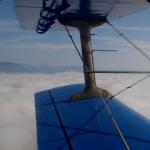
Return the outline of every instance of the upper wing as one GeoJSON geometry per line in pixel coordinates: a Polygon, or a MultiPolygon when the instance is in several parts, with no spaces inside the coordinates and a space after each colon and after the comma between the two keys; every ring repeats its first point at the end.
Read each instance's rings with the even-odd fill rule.
{"type": "MultiPolygon", "coordinates": [[[[102,16],[106,16],[108,20],[112,21],[113,20],[118,19],[136,12],[149,7],[150,1],[150,0],[67,0],[69,4],[70,2],[70,7],[63,11],[62,16],[65,18],[69,18],[80,19],[84,20],[85,19],[101,19],[102,16]]],[[[42,8],[43,0],[14,0],[15,2],[16,13],[19,20],[23,28],[26,29],[35,30],[37,26],[40,15],[40,12],[42,8]]],[[[57,20],[56,22],[52,27],[52,29],[62,29],[63,27],[57,20]]],[[[58,4],[60,4],[62,0],[56,0],[58,4]]],[[[52,1],[54,0],[50,0],[48,1],[52,1]]]]}

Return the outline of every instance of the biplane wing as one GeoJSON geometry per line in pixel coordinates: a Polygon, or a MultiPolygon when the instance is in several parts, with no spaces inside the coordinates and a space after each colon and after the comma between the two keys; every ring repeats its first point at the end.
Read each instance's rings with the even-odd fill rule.
{"type": "Polygon", "coordinates": [[[63,122],[69,138],[72,144],[74,150],[80,150],[84,149],[89,150],[93,149],[96,150],[150,150],[150,122],[146,119],[126,106],[115,99],[106,101],[112,112],[118,122],[130,147],[130,149],[127,149],[123,144],[106,110],[101,99],[96,98],[91,100],[80,101],[76,103],[70,103],[68,100],[71,95],[76,92],[84,89],[83,85],[72,85],[70,86],[61,87],[37,93],[36,93],[35,97],[36,117],[37,128],[38,146],[38,150],[50,150],[48,149],[57,150],[69,150],[68,145],[66,141],[61,127],[55,112],[52,103],[52,99],[56,103],[60,113],[63,122]]]}
{"type": "MultiPolygon", "coordinates": [[[[67,2],[71,5],[60,14],[65,17],[72,17],[78,19],[101,19],[101,17],[106,16],[109,21],[110,21],[124,17],[141,10],[148,8],[149,6],[150,1],[148,0],[99,0],[67,0],[67,2]]],[[[24,29],[35,30],[37,26],[40,15],[40,12],[42,8],[43,4],[43,0],[14,0],[15,2],[15,7],[17,16],[21,24],[24,29]]],[[[63,27],[56,19],[56,22],[52,27],[51,29],[63,29],[63,27]]],[[[58,5],[64,0],[56,0],[56,1],[58,5]]],[[[54,0],[48,0],[51,2],[54,0]]]]}

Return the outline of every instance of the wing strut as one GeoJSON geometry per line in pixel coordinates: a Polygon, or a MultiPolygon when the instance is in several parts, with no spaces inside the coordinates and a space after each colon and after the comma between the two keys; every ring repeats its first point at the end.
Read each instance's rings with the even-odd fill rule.
{"type": "MultiPolygon", "coordinates": [[[[75,47],[83,63],[84,72],[85,82],[85,87],[84,91],[77,93],[70,98],[71,101],[75,101],[97,97],[101,96],[102,97],[111,97],[111,94],[105,90],[101,89],[96,86],[95,76],[94,69],[94,65],[92,49],[91,42],[91,36],[90,32],[93,27],[98,26],[104,23],[106,21],[102,20],[93,21],[75,20],[77,21],[69,20],[59,20],[62,24],[70,26],[75,27],[79,30],[80,34],[81,45],[82,51],[82,56],[76,46],[75,47]]],[[[67,32],[73,43],[74,45],[74,42],[71,35],[70,34],[68,29],[66,27],[67,32]]]]}

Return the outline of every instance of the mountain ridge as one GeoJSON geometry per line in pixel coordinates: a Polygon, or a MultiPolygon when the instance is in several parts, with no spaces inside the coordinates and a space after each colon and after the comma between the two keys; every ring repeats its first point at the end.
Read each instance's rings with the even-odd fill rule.
{"type": "Polygon", "coordinates": [[[81,71],[81,67],[79,66],[53,66],[47,65],[35,66],[31,65],[21,64],[6,62],[0,62],[0,72],[9,73],[53,73],[58,72],[73,71],[81,71]]]}

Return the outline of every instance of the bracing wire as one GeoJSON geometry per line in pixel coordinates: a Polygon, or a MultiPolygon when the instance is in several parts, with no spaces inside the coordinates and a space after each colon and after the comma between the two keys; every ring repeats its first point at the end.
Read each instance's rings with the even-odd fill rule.
{"type": "Polygon", "coordinates": [[[126,150],[130,150],[129,146],[120,128],[116,120],[111,111],[104,98],[105,97],[100,98],[102,99],[104,105],[107,112],[111,118],[114,125],[123,143],[126,149],[126,150]]]}
{"type": "Polygon", "coordinates": [[[76,50],[83,64],[86,71],[88,71],[88,68],[79,50],[70,32],[66,25],[64,25],[65,27],[65,29],[68,34],[68,35],[72,42],[74,47],[75,47],[76,50]]]}
{"type": "Polygon", "coordinates": [[[68,136],[65,128],[62,120],[59,113],[54,101],[54,99],[50,91],[49,90],[49,95],[50,97],[55,111],[60,124],[65,137],[67,144],[68,144],[69,150],[73,150],[73,147],[69,138],[69,136],[68,136]]]}
{"type": "Polygon", "coordinates": [[[135,86],[145,80],[149,78],[150,78],[150,74],[147,75],[141,79],[137,81],[134,83],[133,83],[125,88],[121,90],[109,98],[111,99],[123,93],[129,89],[133,88],[135,86]]]}
{"type": "Polygon", "coordinates": [[[108,21],[107,22],[107,23],[117,34],[125,40],[133,47],[142,55],[149,61],[150,61],[150,56],[148,55],[144,52],[142,51],[144,50],[142,50],[136,45],[124,34],[120,31],[112,24],[108,21]]]}
{"type": "MultiPolygon", "coordinates": [[[[111,23],[108,21],[107,20],[107,24],[121,37],[125,40],[133,47],[142,55],[150,62],[150,56],[148,55],[136,45],[124,34],[111,23]]],[[[131,88],[143,81],[149,78],[150,76],[150,74],[147,75],[143,78],[139,80],[127,87],[119,91],[119,92],[115,94],[110,98],[114,98],[114,97],[119,95],[124,92],[130,88],[131,88]]]]}

